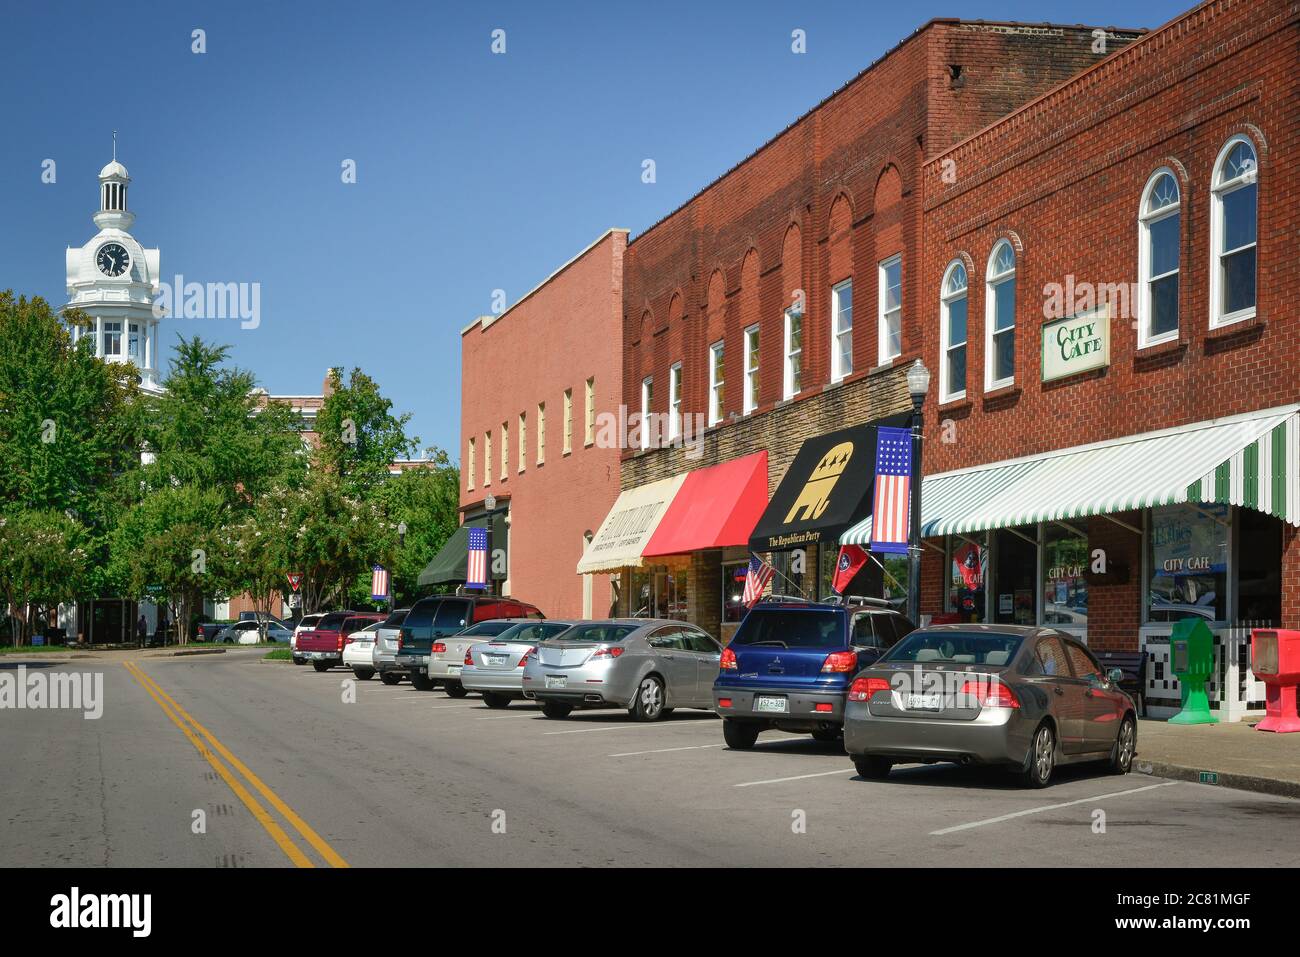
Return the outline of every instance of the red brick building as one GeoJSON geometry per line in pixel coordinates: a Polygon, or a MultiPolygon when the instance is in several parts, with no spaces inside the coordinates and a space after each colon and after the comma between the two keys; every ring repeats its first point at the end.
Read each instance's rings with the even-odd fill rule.
{"type": "Polygon", "coordinates": [[[505,592],[535,604],[551,617],[603,616],[609,611],[612,593],[609,575],[580,576],[574,572],[586,543],[618,495],[619,446],[597,440],[597,412],[617,409],[621,393],[622,335],[620,316],[626,230],[611,229],[500,315],[482,317],[462,330],[461,446],[461,512],[466,525],[485,520],[485,500],[492,495],[498,511],[505,510],[507,543],[505,592]]]}
{"type": "MultiPolygon", "coordinates": [[[[635,515],[651,515],[638,529],[645,545],[675,507],[705,512],[724,503],[674,502],[676,490],[655,484],[716,468],[763,449],[768,493],[780,501],[783,478],[800,487],[809,476],[786,476],[800,449],[843,428],[885,420],[911,408],[903,382],[904,366],[927,346],[923,325],[934,316],[931,289],[921,281],[927,161],[1141,36],[1139,31],[1097,30],[1085,27],[932,20],[711,185],[628,244],[625,264],[623,403],[667,418],[666,441],[624,453],[621,482],[635,515]],[[679,440],[696,414],[704,418],[694,443],[679,440]],[[659,513],[631,495],[655,487],[659,513]]],[[[849,441],[841,435],[831,450],[853,448],[855,457],[837,487],[855,500],[791,531],[749,541],[704,537],[675,555],[631,555],[624,571],[624,612],[645,610],[687,618],[726,638],[740,617],[739,586],[750,550],[770,553],[778,569],[777,590],[826,595],[840,534],[858,513],[869,473],[859,465],[867,444],[860,433],[849,441]]]]}
{"type": "Polygon", "coordinates": [[[1291,0],[1210,0],[976,133],[934,152],[919,170],[924,252],[908,282],[916,305],[901,361],[919,358],[935,373],[926,405],[923,610],[972,620],[1047,622],[1076,630],[1096,649],[1148,649],[1154,666],[1147,688],[1152,700],[1177,703],[1168,668],[1170,632],[1179,619],[1202,619],[1213,629],[1219,651],[1218,695],[1229,686],[1238,705],[1257,704],[1260,688],[1248,679],[1244,622],[1258,621],[1300,628],[1300,489],[1297,485],[1298,322],[1292,302],[1300,271],[1293,249],[1300,213],[1296,151],[1300,117],[1300,6],[1291,0]]]}

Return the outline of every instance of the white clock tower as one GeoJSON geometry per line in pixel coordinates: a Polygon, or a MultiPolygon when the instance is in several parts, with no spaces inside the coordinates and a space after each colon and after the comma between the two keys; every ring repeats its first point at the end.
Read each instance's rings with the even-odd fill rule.
{"type": "Polygon", "coordinates": [[[136,217],[127,209],[128,172],[116,159],[114,147],[114,159],[99,172],[100,206],[92,219],[100,231],[83,246],[66,250],[67,308],[79,308],[91,316],[92,326],[73,329],[76,338],[92,337],[94,354],[110,362],[134,362],[141,372],[143,390],[159,391],[158,354],[158,320],[152,307],[159,290],[159,249],[146,249],[128,232],[136,217]]]}

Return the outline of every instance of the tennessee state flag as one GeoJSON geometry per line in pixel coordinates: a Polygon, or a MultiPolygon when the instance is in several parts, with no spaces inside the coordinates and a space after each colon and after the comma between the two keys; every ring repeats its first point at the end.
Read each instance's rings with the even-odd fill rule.
{"type": "Polygon", "coordinates": [[[838,594],[842,594],[868,560],[868,552],[859,545],[843,545],[840,549],[835,572],[832,583],[832,589],[838,594]]]}

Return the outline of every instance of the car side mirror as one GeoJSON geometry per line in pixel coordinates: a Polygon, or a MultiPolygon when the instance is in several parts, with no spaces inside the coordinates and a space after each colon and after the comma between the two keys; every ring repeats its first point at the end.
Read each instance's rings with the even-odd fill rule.
{"type": "Polygon", "coordinates": [[[1110,681],[1118,684],[1123,680],[1124,674],[1121,668],[1112,668],[1107,673],[1107,677],[1110,681]]]}

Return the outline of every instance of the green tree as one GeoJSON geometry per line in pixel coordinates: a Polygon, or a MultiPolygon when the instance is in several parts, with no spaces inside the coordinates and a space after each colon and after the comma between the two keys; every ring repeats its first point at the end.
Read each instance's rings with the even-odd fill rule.
{"type": "Polygon", "coordinates": [[[8,605],[20,612],[14,620],[14,645],[22,644],[29,628],[25,613],[29,608],[47,608],[75,598],[86,577],[87,555],[81,543],[85,533],[84,527],[60,511],[23,509],[0,514],[0,588],[8,605]]]}
{"type": "Polygon", "coordinates": [[[394,597],[398,604],[408,604],[421,594],[417,581],[419,575],[459,525],[459,500],[460,472],[444,450],[431,448],[425,451],[431,464],[426,467],[406,470],[390,478],[375,492],[385,518],[393,558],[391,568],[394,597]],[[404,540],[395,533],[403,522],[407,528],[404,540]]]}
{"type": "Polygon", "coordinates": [[[317,415],[315,426],[320,440],[314,459],[315,466],[339,475],[345,487],[355,494],[362,494],[378,486],[388,478],[390,465],[396,459],[410,457],[419,444],[418,438],[407,438],[404,429],[410,418],[409,413],[393,416],[391,401],[380,393],[377,383],[358,368],[354,368],[346,385],[337,369],[330,371],[330,391],[317,415]]]}

